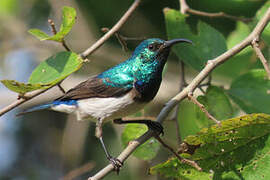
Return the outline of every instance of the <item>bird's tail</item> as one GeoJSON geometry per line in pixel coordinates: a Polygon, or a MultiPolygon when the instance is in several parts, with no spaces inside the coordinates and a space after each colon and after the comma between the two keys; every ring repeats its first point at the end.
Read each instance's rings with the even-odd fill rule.
{"type": "Polygon", "coordinates": [[[54,104],[52,103],[46,103],[48,104],[38,105],[40,106],[35,106],[24,111],[17,114],[16,116],[19,116],[29,113],[36,111],[47,109],[51,109],[49,108],[53,107],[54,104]]]}

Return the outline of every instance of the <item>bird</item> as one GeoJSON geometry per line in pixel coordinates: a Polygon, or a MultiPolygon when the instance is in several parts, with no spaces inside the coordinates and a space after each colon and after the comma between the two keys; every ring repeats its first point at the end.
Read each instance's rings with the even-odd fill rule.
{"type": "Polygon", "coordinates": [[[132,114],[140,110],[156,96],[162,81],[162,72],[170,52],[173,45],[180,43],[193,43],[190,40],[181,38],[169,40],[164,40],[157,38],[151,38],[143,41],[136,47],[130,58],[115,66],[97,75],[91,77],[87,80],[68,90],[65,94],[51,102],[33,107],[21,113],[19,115],[35,111],[47,109],[68,113],[72,113],[76,114],[78,120],[90,120],[96,122],[96,127],[95,136],[99,139],[104,150],[107,158],[112,164],[117,173],[123,164],[120,160],[111,156],[108,151],[103,140],[102,131],[102,127],[103,123],[114,120],[112,121],[117,124],[132,123],[145,123],[149,128],[153,129],[159,133],[163,133],[163,129],[162,125],[155,121],[148,120],[124,121],[121,118],[132,114]]]}

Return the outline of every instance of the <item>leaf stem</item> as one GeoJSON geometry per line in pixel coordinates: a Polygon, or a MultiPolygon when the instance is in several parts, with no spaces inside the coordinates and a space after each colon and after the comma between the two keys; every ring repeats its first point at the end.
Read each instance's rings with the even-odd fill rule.
{"type": "MultiPolygon", "coordinates": [[[[52,33],[55,35],[57,34],[57,30],[56,29],[55,24],[52,19],[48,19],[48,22],[50,25],[52,33]]],[[[67,45],[64,39],[63,39],[61,43],[64,48],[68,51],[71,51],[69,47],[67,45]]]]}

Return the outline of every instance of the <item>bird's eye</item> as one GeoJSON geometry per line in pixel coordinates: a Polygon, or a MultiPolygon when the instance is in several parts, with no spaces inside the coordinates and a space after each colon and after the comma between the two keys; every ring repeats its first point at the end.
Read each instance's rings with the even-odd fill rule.
{"type": "Polygon", "coordinates": [[[154,49],[154,45],[152,44],[151,43],[148,47],[149,50],[153,51],[154,49]]]}
{"type": "Polygon", "coordinates": [[[151,44],[149,44],[148,47],[149,50],[152,51],[156,51],[160,48],[161,44],[155,43],[151,44]]]}

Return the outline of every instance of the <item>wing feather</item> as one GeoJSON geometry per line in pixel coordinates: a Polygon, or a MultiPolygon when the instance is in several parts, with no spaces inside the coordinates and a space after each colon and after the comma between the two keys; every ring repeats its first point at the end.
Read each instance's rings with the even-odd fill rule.
{"type": "Polygon", "coordinates": [[[104,83],[102,78],[97,78],[99,77],[95,76],[79,84],[73,88],[66,92],[66,94],[56,100],[66,100],[75,99],[73,100],[81,99],[97,97],[103,98],[110,97],[118,97],[130,91],[132,88],[115,87],[108,85],[107,85],[104,83]]]}

